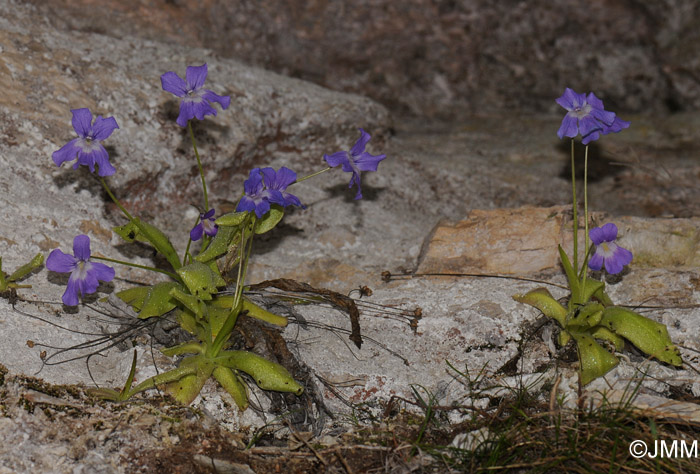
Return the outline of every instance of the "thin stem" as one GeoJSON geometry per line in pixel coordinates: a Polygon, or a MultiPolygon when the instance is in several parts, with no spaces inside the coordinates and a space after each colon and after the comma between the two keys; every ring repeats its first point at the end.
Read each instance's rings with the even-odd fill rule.
{"type": "Polygon", "coordinates": [[[295,182],[290,184],[296,184],[308,179],[312,178],[332,169],[332,167],[328,167],[324,169],[306,176],[296,180],[295,182]]]}
{"type": "MultiPolygon", "coordinates": [[[[182,260],[185,265],[187,262],[187,257],[189,254],[189,250],[192,242],[191,238],[188,238],[188,242],[182,260]]],[[[194,227],[199,224],[200,217],[198,216],[196,221],[194,227]]]]}
{"type": "Polygon", "coordinates": [[[99,177],[100,182],[107,193],[112,200],[127,218],[131,221],[135,220],[134,219],[129,212],[125,209],[114,195],[102,177],[99,177]]]}
{"type": "Polygon", "coordinates": [[[204,173],[199,154],[197,148],[193,131],[191,124],[191,121],[188,121],[188,128],[195,154],[202,183],[203,192],[204,198],[204,211],[205,213],[209,211],[209,205],[207,189],[204,173]]]}
{"type": "Polygon", "coordinates": [[[105,261],[109,262],[123,265],[147,270],[164,274],[169,276],[177,281],[181,281],[179,276],[176,274],[168,271],[153,267],[141,265],[109,258],[92,255],[90,258],[92,259],[105,261]]]}
{"type": "Polygon", "coordinates": [[[239,246],[240,256],[236,286],[236,291],[233,302],[231,312],[216,337],[206,354],[209,357],[217,357],[227,339],[228,339],[240,313],[242,296],[249,258],[252,248],[253,237],[254,237],[255,218],[253,218],[250,226],[251,232],[249,236],[246,236],[246,224],[241,228],[241,242],[239,246]]]}
{"type": "MultiPolygon", "coordinates": [[[[587,191],[587,179],[588,157],[588,152],[589,148],[587,144],[585,149],[584,164],[584,209],[585,229],[585,233],[584,238],[586,255],[587,255],[589,246],[589,234],[588,236],[589,228],[588,210],[587,191]]],[[[583,267],[582,270],[583,275],[582,282],[582,288],[585,293],[585,289],[587,273],[583,267]]]]}
{"type": "Polygon", "coordinates": [[[573,264],[574,274],[578,274],[578,221],[576,185],[575,161],[574,150],[574,138],[571,141],[571,159],[572,181],[573,207],[573,264]]]}

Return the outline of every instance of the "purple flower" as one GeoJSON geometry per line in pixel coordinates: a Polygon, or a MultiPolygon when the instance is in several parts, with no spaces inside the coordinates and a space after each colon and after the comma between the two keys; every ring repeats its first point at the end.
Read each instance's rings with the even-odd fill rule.
{"type": "Polygon", "coordinates": [[[324,158],[330,167],[335,167],[341,164],[343,172],[351,172],[352,176],[348,187],[351,187],[357,183],[357,191],[355,199],[362,199],[360,171],[376,171],[378,166],[379,162],[386,158],[386,154],[378,155],[372,155],[364,151],[366,145],[372,137],[360,127],[361,136],[353,146],[349,152],[345,151],[339,151],[330,155],[324,154],[324,158]]]}
{"type": "Polygon", "coordinates": [[[304,209],[306,208],[296,196],[286,191],[287,187],[296,181],[297,177],[296,173],[290,169],[282,166],[276,173],[271,167],[261,169],[265,186],[271,191],[279,191],[282,197],[282,202],[275,202],[285,207],[293,205],[298,206],[304,209]]]}
{"type": "Polygon", "coordinates": [[[186,70],[186,80],[181,79],[175,72],[167,72],[161,76],[161,81],[163,90],[170,92],[183,99],[180,104],[180,110],[179,115],[176,121],[181,127],[185,127],[190,119],[195,118],[201,120],[207,115],[217,115],[216,109],[212,106],[211,102],[217,102],[221,105],[223,109],[227,109],[230,104],[230,96],[219,96],[210,90],[202,89],[207,76],[207,65],[206,63],[201,66],[188,66],[186,70]]]}
{"type": "Polygon", "coordinates": [[[89,261],[91,253],[90,248],[90,238],[86,235],[79,235],[74,238],[73,245],[74,255],[67,254],[58,249],[53,250],[46,261],[46,268],[52,271],[62,273],[71,273],[66,290],[62,297],[63,303],[68,306],[74,306],[78,304],[78,292],[81,295],[94,293],[99,285],[99,281],[110,282],[115,274],[114,269],[102,263],[89,261]]]}
{"type": "Polygon", "coordinates": [[[60,149],[52,154],[52,158],[57,166],[61,166],[63,162],[78,159],[72,168],[77,169],[79,165],[87,165],[92,173],[95,165],[97,163],[99,176],[109,176],[115,174],[115,169],[109,161],[109,157],[107,152],[100,142],[109,137],[115,129],[119,128],[116,121],[113,117],[103,118],[98,115],[93,124],[91,111],[87,108],[72,109],[72,125],[79,137],[70,141],[60,149]]]}
{"type": "Polygon", "coordinates": [[[615,224],[611,223],[607,223],[601,227],[597,227],[590,230],[589,235],[596,249],[588,264],[592,270],[600,270],[604,264],[606,271],[611,274],[616,274],[622,271],[623,267],[632,261],[633,256],[630,251],[619,246],[615,242],[617,236],[618,230],[615,224]]]}
{"type": "Polygon", "coordinates": [[[250,212],[255,211],[257,218],[262,218],[270,209],[270,204],[276,204],[284,207],[292,205],[304,207],[296,196],[286,192],[286,188],[291,184],[296,181],[296,173],[285,167],[280,168],[276,173],[274,169],[268,167],[263,169],[257,168],[251,170],[249,178],[244,183],[245,194],[239,202],[236,211],[241,212],[245,211],[250,212]]]}
{"type": "Polygon", "coordinates": [[[201,239],[204,234],[209,235],[207,236],[212,237],[216,235],[218,231],[218,226],[214,223],[215,219],[213,217],[215,213],[215,209],[211,209],[205,213],[200,213],[200,222],[192,229],[190,233],[190,237],[192,241],[197,241],[201,239]]]}
{"type": "Polygon", "coordinates": [[[586,95],[577,93],[568,87],[562,96],[555,101],[568,111],[557,133],[560,139],[565,136],[573,138],[580,133],[583,138],[581,143],[586,144],[599,138],[600,134],[615,133],[629,127],[630,123],[616,117],[615,113],[604,110],[603,102],[592,93],[586,95]]]}

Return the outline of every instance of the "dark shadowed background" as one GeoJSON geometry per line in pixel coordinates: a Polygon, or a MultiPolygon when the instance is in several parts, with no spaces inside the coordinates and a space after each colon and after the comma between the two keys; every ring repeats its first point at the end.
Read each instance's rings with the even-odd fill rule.
{"type": "Polygon", "coordinates": [[[693,0],[545,0],[517,1],[359,0],[355,1],[291,0],[234,1],[224,0],[32,0],[46,8],[57,28],[96,32],[123,38],[132,36],[208,48],[219,54],[338,90],[359,93],[379,101],[395,113],[458,120],[476,113],[513,109],[532,112],[554,111],[553,92],[571,87],[578,91],[594,90],[610,110],[630,113],[692,111],[700,104],[700,58],[696,53],[700,44],[700,2],[693,0]]]}

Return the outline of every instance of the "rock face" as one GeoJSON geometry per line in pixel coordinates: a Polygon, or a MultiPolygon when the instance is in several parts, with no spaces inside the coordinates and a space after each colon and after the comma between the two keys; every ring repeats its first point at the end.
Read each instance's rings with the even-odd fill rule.
{"type": "MultiPolygon", "coordinates": [[[[128,208],[166,229],[181,255],[201,201],[198,176],[186,131],[176,125],[177,100],[160,89],[159,75],[170,69],[182,75],[187,65],[209,63],[208,88],[233,97],[231,107],[194,125],[215,207],[231,207],[251,166],[291,166],[301,174],[323,167],[322,154],[352,147],[361,125],[374,135],[368,151],[389,155],[376,172],[362,174],[364,200],[354,202],[348,174],[337,170],[294,186],[306,209],[292,209],[279,226],[255,242],[248,282],[285,277],[357,297],[364,345],[358,350],[348,341],[348,316],[326,305],[274,306],[292,315],[283,333],[290,356],[306,366],[305,383],[333,413],[348,411],[346,403],[364,402],[373,411],[393,396],[412,398],[411,384],[423,385],[442,407],[469,396],[446,360],[459,370],[485,368],[488,387],[515,386],[521,381],[551,382],[560,372],[566,376],[560,388],[567,399],[576,400],[576,368],[552,342],[553,322],[542,333],[538,311],[514,301],[511,296],[547,284],[556,298],[565,298],[563,275],[557,271],[556,243],[568,239],[570,186],[568,145],[555,137],[562,116],[495,113],[450,125],[396,119],[395,136],[389,111],[369,98],[339,92],[244,65],[199,47],[218,30],[202,19],[203,12],[224,24],[233,7],[254,10],[253,4],[200,2],[206,10],[190,11],[193,2],[162,2],[160,11],[131,2],[50,2],[40,6],[0,0],[0,251],[4,270],[11,270],[35,254],[59,247],[67,252],[77,232],[90,235],[95,253],[153,265],[153,254],[142,247],[123,245],[110,228],[124,222],[87,169],[56,168],[50,154],[73,137],[69,109],[83,107],[116,119],[121,127],[105,142],[118,173],[107,180],[128,208]],[[384,282],[380,272],[408,273],[418,265],[421,273],[482,273],[480,277],[406,275],[384,282]],[[540,276],[541,283],[490,277],[487,273],[540,276]]],[[[700,117],[688,112],[660,122],[656,117],[629,117],[634,127],[591,148],[589,198],[594,208],[615,217],[625,242],[637,257],[628,274],[607,286],[615,303],[653,306],[646,314],[665,324],[691,364],[698,348],[698,261],[699,172],[695,153],[700,117]]],[[[133,344],[138,350],[136,382],[172,365],[158,350],[164,328],[143,327],[95,358],[56,365],[52,353],[120,329],[135,318],[125,311],[103,311],[93,298],[73,312],[59,304],[66,280],[45,271],[29,276],[19,305],[0,298],[0,360],[12,374],[36,374],[51,383],[79,383],[115,387],[123,383],[131,365],[133,344]]],[[[645,387],[662,393],[671,384],[698,396],[700,387],[690,369],[675,370],[628,351],[630,358],[590,389],[625,386],[645,362],[650,368],[645,387]]],[[[267,425],[271,394],[255,392],[264,411],[239,413],[213,383],[207,385],[196,404],[228,430],[267,425]]],[[[397,106],[429,111],[426,97],[437,97],[430,105],[439,109],[442,99],[397,76],[396,92],[382,84],[357,91],[391,91],[397,106]]],[[[356,31],[359,14],[368,25],[399,22],[398,8],[413,11],[412,3],[388,6],[374,17],[360,1],[356,10],[347,10],[349,31],[356,31]]],[[[474,100],[536,108],[539,99],[551,101],[551,91],[508,102],[505,93],[513,93],[507,82],[474,100]]],[[[17,425],[40,431],[43,422],[13,410],[0,445],[15,446],[17,425]]],[[[100,297],[153,276],[143,270],[118,268],[116,280],[100,288],[100,297]]],[[[483,29],[477,17],[463,16],[466,6],[446,6],[435,9],[435,33],[445,15],[483,29]]],[[[461,65],[455,63],[453,88],[472,92],[483,84],[478,67],[470,77],[460,77],[461,65]]],[[[410,46],[402,28],[366,30],[377,46],[390,43],[373,36],[393,32],[410,46]]],[[[272,32],[285,29],[284,7],[276,4],[280,23],[269,23],[272,32]]],[[[625,25],[626,3],[618,5],[612,25],[625,25]]],[[[230,25],[246,25],[252,33],[263,24],[237,17],[230,25]]],[[[314,10],[322,20],[330,11],[311,3],[297,21],[314,10]]],[[[612,5],[602,1],[590,6],[593,17],[612,5]]],[[[554,2],[548,15],[572,8],[554,2]]],[[[278,53],[258,35],[260,50],[278,53]]],[[[658,15],[662,24],[668,17],[681,3],[658,15]]],[[[27,459],[42,450],[22,447],[27,459]]],[[[458,53],[463,30],[453,32],[458,53]]],[[[349,49],[345,72],[355,67],[349,49]]],[[[254,13],[277,18],[272,8],[254,13]]],[[[10,395],[19,404],[25,388],[10,395]]],[[[629,98],[649,103],[642,92],[629,98]]],[[[524,6],[513,11],[530,18],[524,6]]],[[[614,34],[632,36],[632,27],[614,34]]],[[[246,42],[228,48],[251,49],[246,42]]],[[[96,453],[106,445],[97,437],[96,453]]]]}
{"type": "MultiPolygon", "coordinates": [[[[184,77],[185,66],[211,62],[206,87],[232,96],[231,106],[213,119],[193,124],[206,170],[213,201],[237,200],[247,171],[256,166],[274,165],[274,157],[302,175],[325,167],[321,154],[349,148],[358,135],[357,127],[364,127],[380,142],[390,123],[386,109],[360,96],[335,93],[310,84],[246,66],[232,60],[218,61],[211,51],[179,48],[139,39],[120,40],[94,33],[60,32],[50,27],[46,17],[32,7],[2,3],[0,7],[2,58],[0,81],[0,133],[3,164],[3,234],[13,228],[14,236],[3,235],[5,245],[51,237],[53,241],[71,242],[55,228],[92,229],[109,241],[109,227],[95,217],[101,212],[103,195],[98,182],[83,168],[73,172],[68,164],[57,170],[51,159],[51,153],[76,136],[70,124],[72,108],[89,107],[95,115],[114,116],[120,127],[105,143],[118,172],[107,181],[131,211],[171,230],[179,230],[181,222],[163,216],[163,212],[190,213],[201,203],[201,186],[187,130],[174,123],[179,103],[174,96],[161,90],[159,75],[172,69],[184,77]],[[23,222],[27,216],[45,216],[32,231],[23,222]],[[73,211],[59,209],[62,205],[78,207],[73,211]]],[[[56,243],[40,246],[44,251],[56,243]]]]}
{"type": "MultiPolygon", "coordinates": [[[[558,247],[560,243],[571,259],[573,252],[572,223],[570,207],[557,206],[549,208],[534,208],[530,207],[514,209],[473,210],[466,219],[458,222],[444,221],[437,224],[424,244],[416,272],[420,274],[488,274],[529,276],[540,273],[551,273],[560,269],[558,247]]],[[[619,230],[619,244],[633,252],[635,267],[654,267],[691,269],[700,265],[700,219],[660,219],[652,220],[618,216],[614,220],[619,230]]],[[[584,241],[582,219],[579,224],[579,261],[583,261],[584,241]]],[[[599,214],[590,216],[602,225],[611,219],[599,214]]]]}
{"type": "Polygon", "coordinates": [[[503,2],[476,0],[465,2],[414,0],[395,2],[390,0],[345,2],[268,0],[263,2],[208,0],[197,2],[158,0],[147,4],[139,0],[32,0],[47,7],[51,21],[58,26],[127,38],[140,37],[210,48],[217,53],[318,83],[333,89],[361,93],[396,109],[424,116],[465,117],[473,113],[496,109],[543,111],[555,108],[553,98],[568,86],[580,91],[594,90],[615,110],[632,112],[695,109],[700,103],[699,61],[697,57],[699,5],[695,0],[673,0],[661,2],[602,0],[594,2],[547,1],[503,2]]]}

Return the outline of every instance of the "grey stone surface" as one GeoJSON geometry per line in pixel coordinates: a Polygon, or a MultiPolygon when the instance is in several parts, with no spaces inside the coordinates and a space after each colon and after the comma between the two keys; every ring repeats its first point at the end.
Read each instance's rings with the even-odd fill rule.
{"type": "MultiPolygon", "coordinates": [[[[375,410],[392,395],[411,398],[411,384],[420,384],[446,403],[466,401],[467,389],[450,375],[446,360],[457,368],[486,369],[494,391],[522,380],[506,365],[513,360],[526,381],[543,384],[563,373],[562,393],[571,399],[576,394],[574,365],[559,353],[550,354],[551,341],[530,327],[541,323],[537,311],[513,301],[510,295],[532,289],[537,283],[491,278],[427,277],[381,282],[380,272],[413,270],[425,239],[440,219],[462,220],[471,209],[564,205],[570,200],[568,144],[555,138],[561,116],[517,114],[482,116],[451,124],[394,119],[395,135],[390,134],[392,118],[384,108],[363,97],[337,93],[220,58],[207,51],[134,38],[116,39],[101,34],[57,30],[40,11],[21,3],[1,2],[0,113],[0,253],[7,271],[39,252],[70,248],[73,236],[82,231],[92,236],[94,252],[152,265],[150,253],[119,244],[109,228],[123,222],[86,170],[56,169],[49,155],[72,137],[69,108],[84,106],[117,118],[121,126],[107,142],[119,173],[109,180],[127,205],[165,228],[182,252],[201,197],[186,134],[174,124],[176,101],[160,90],[158,75],[170,69],[182,74],[187,64],[210,63],[209,87],[232,96],[232,108],[204,121],[195,128],[210,181],[212,202],[236,201],[250,166],[296,166],[302,174],[319,168],[322,154],[351,147],[357,137],[356,125],[376,133],[369,150],[389,155],[376,172],[363,174],[364,200],[355,203],[347,174],[336,171],[294,186],[294,191],[308,207],[289,212],[282,224],[255,244],[249,282],[285,277],[346,293],[367,284],[374,294],[362,300],[361,328],[366,340],[361,350],[354,347],[345,334],[328,327],[349,328],[347,317],[336,310],[309,305],[293,309],[308,324],[292,323],[283,333],[291,352],[310,369],[314,383],[331,413],[348,413],[348,408],[316,375],[326,379],[340,396],[375,410]],[[423,316],[413,330],[410,313],[420,306],[423,316]],[[407,310],[409,315],[398,315],[391,309],[363,306],[371,303],[407,310]]],[[[614,218],[625,214],[639,234],[626,236],[631,247],[645,258],[619,281],[611,281],[610,293],[619,304],[655,306],[642,311],[666,325],[687,361],[698,367],[698,286],[696,221],[673,218],[700,216],[698,204],[697,113],[672,116],[626,116],[632,127],[591,147],[590,205],[614,218]],[[669,227],[684,235],[675,241],[667,235],[669,227]],[[653,254],[675,253],[681,247],[683,255],[655,258],[653,254]]],[[[84,360],[41,368],[40,351],[56,351],[39,345],[68,346],[96,337],[75,330],[99,334],[119,326],[93,304],[69,313],[59,304],[65,281],[43,270],[27,279],[34,288],[20,292],[34,303],[19,303],[15,312],[7,300],[0,300],[0,361],[15,374],[37,375],[49,382],[117,386],[126,378],[132,354],[128,343],[91,359],[89,373],[84,360]]],[[[696,373],[648,362],[632,350],[620,367],[591,388],[622,387],[645,366],[651,372],[645,390],[665,392],[672,383],[700,396],[696,373]]],[[[232,410],[230,400],[211,383],[194,404],[231,431],[275,421],[276,414],[232,410]]],[[[159,342],[146,331],[127,340],[139,348],[138,381],[171,363],[149,347],[159,342]]],[[[101,288],[102,296],[153,276],[143,271],[118,268],[116,281],[101,288]]],[[[561,273],[532,275],[559,286],[565,282],[561,273]]],[[[274,403],[255,391],[256,402],[266,410],[274,403]]],[[[32,432],[38,425],[12,418],[32,432]]],[[[551,288],[556,297],[566,296],[560,288],[551,288]]]]}

